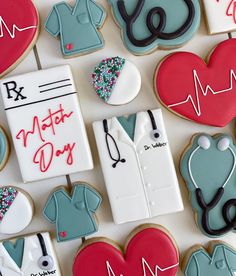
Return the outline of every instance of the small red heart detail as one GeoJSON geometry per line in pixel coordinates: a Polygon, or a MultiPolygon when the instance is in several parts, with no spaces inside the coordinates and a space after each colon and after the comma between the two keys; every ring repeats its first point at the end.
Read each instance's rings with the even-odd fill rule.
{"type": "Polygon", "coordinates": [[[38,33],[39,20],[38,13],[32,1],[30,0],[2,0],[0,10],[0,54],[0,77],[14,69],[17,63],[21,61],[25,55],[29,52],[34,45],[35,44],[38,33]]]}
{"type": "Polygon", "coordinates": [[[100,241],[87,241],[87,245],[83,246],[76,257],[73,268],[73,276],[84,276],[82,275],[91,276],[97,275],[102,276],[141,276],[146,275],[171,276],[175,276],[178,270],[179,260],[178,251],[171,237],[164,231],[157,226],[152,225],[145,227],[137,233],[137,230],[134,231],[127,246],[125,255],[123,255],[122,251],[110,243],[106,243],[104,239],[100,241]]]}
{"type": "Polygon", "coordinates": [[[66,49],[70,51],[71,50],[73,50],[74,46],[71,42],[70,44],[68,44],[66,45],[66,49]]]}
{"type": "Polygon", "coordinates": [[[223,127],[236,117],[236,39],[230,39],[221,43],[215,48],[210,57],[208,64],[198,56],[192,53],[185,52],[181,52],[170,55],[160,64],[155,76],[155,82],[156,92],[162,103],[172,111],[183,117],[202,124],[220,127],[223,127]]]}
{"type": "Polygon", "coordinates": [[[62,238],[66,238],[67,236],[67,232],[65,230],[64,232],[60,232],[59,234],[62,238]]]}

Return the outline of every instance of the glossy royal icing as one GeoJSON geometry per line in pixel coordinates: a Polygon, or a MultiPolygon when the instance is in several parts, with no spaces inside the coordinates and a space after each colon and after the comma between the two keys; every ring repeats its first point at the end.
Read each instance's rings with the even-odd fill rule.
{"type": "Polygon", "coordinates": [[[102,27],[106,17],[106,12],[102,6],[92,0],[76,0],[75,6],[73,7],[65,2],[58,3],[54,6],[45,23],[45,30],[53,36],[57,38],[60,34],[61,46],[61,51],[65,57],[71,57],[77,55],[85,54],[91,52],[101,49],[104,45],[104,41],[98,29],[102,27]]]}
{"type": "Polygon", "coordinates": [[[107,119],[93,123],[93,127],[104,177],[110,202],[114,220],[117,224],[135,221],[182,210],[183,206],[175,169],[168,141],[161,110],[157,109],[152,111],[150,110],[138,113],[128,117],[122,117],[107,119]],[[171,196],[172,201],[168,201],[171,196]]]}
{"type": "Polygon", "coordinates": [[[236,1],[234,0],[203,0],[204,5],[206,14],[206,19],[207,21],[210,34],[213,34],[229,32],[236,30],[236,1]]]}
{"type": "Polygon", "coordinates": [[[132,101],[138,94],[140,90],[141,86],[141,76],[139,71],[135,65],[129,61],[119,57],[114,57],[110,58],[107,58],[101,61],[99,65],[95,67],[94,71],[92,75],[93,83],[94,88],[98,96],[102,99],[107,103],[113,105],[119,105],[126,104],[132,101]]]}
{"type": "Polygon", "coordinates": [[[20,232],[24,230],[30,223],[32,219],[33,215],[33,204],[30,196],[21,190],[14,187],[9,186],[0,188],[0,234],[15,234],[20,232]]]}
{"type": "Polygon", "coordinates": [[[15,68],[15,67],[25,56],[31,49],[36,41],[38,33],[39,25],[39,20],[38,13],[32,1],[30,0],[1,0],[0,19],[0,77],[1,77],[15,68]]]}
{"type": "Polygon", "coordinates": [[[212,244],[206,249],[200,246],[193,247],[188,254],[186,262],[186,266],[183,268],[185,276],[202,276],[206,275],[213,276],[234,276],[236,271],[236,251],[231,247],[225,243],[217,242],[212,244]]]}
{"type": "Polygon", "coordinates": [[[114,246],[115,242],[104,239],[89,240],[80,248],[75,260],[73,268],[73,276],[77,276],[84,275],[88,276],[99,275],[115,276],[126,275],[144,275],[142,276],[154,275],[163,276],[161,275],[175,276],[178,270],[179,260],[178,251],[172,238],[167,232],[167,230],[157,225],[145,225],[139,227],[132,232],[128,243],[123,254],[121,249],[116,246],[114,246]]]}
{"type": "Polygon", "coordinates": [[[38,234],[31,235],[24,237],[19,238],[15,240],[10,240],[4,241],[0,243],[0,271],[3,276],[46,276],[50,275],[57,276],[61,276],[59,265],[56,257],[50,237],[48,233],[36,233],[38,234]]]}
{"type": "Polygon", "coordinates": [[[78,238],[85,237],[97,232],[98,229],[96,220],[94,216],[95,212],[99,207],[101,203],[102,199],[98,192],[91,187],[87,185],[82,183],[78,184],[73,184],[73,188],[71,197],[63,187],[55,191],[49,198],[44,208],[43,213],[47,220],[56,225],[57,237],[57,241],[60,242],[72,240],[78,238]]]}
{"type": "Polygon", "coordinates": [[[1,91],[7,116],[23,179],[26,182],[49,178],[92,169],[93,165],[92,158],[84,124],[78,101],[77,94],[71,71],[69,66],[60,66],[53,68],[34,72],[5,79],[0,82],[1,91]]]}
{"type": "Polygon", "coordinates": [[[236,218],[233,211],[236,203],[236,194],[235,190],[236,176],[236,147],[233,141],[232,137],[223,134],[212,137],[206,134],[199,134],[194,137],[191,144],[183,156],[180,164],[181,173],[186,183],[187,188],[189,192],[192,206],[197,215],[197,223],[202,232],[209,237],[219,237],[226,234],[231,231],[236,232],[236,218]]]}
{"type": "Polygon", "coordinates": [[[10,146],[7,135],[6,134],[3,128],[0,125],[0,172],[4,168],[8,160],[10,152],[10,146]]]}
{"type": "Polygon", "coordinates": [[[180,46],[192,38],[199,26],[200,22],[200,6],[198,0],[178,0],[174,1],[170,0],[161,0],[157,2],[156,0],[111,0],[107,1],[111,4],[115,20],[121,29],[122,33],[122,38],[127,49],[133,53],[139,55],[147,54],[157,49],[158,47],[163,48],[171,48],[180,46]]]}
{"type": "Polygon", "coordinates": [[[227,125],[230,121],[236,117],[236,58],[234,54],[236,50],[236,39],[229,39],[218,44],[211,54],[207,65],[200,57],[192,53],[184,52],[175,53],[167,57],[159,66],[156,72],[154,80],[157,94],[162,103],[169,109],[175,113],[185,118],[202,124],[220,127],[227,125]]]}

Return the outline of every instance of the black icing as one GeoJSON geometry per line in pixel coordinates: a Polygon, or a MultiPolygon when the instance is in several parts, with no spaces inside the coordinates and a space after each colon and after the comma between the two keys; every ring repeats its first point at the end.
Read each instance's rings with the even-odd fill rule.
{"type": "Polygon", "coordinates": [[[222,213],[224,220],[226,224],[225,226],[219,229],[212,229],[210,225],[210,221],[209,216],[210,211],[214,209],[221,199],[224,193],[224,188],[219,188],[217,192],[209,204],[206,203],[203,196],[202,190],[200,188],[196,189],[196,195],[197,201],[203,212],[202,215],[201,222],[203,230],[209,235],[214,236],[220,236],[225,234],[230,231],[235,230],[236,230],[236,214],[234,218],[231,218],[230,213],[230,211],[232,207],[236,207],[236,199],[232,199],[226,202],[224,206],[223,205],[222,213]]]}
{"type": "Polygon", "coordinates": [[[188,31],[192,24],[195,16],[195,9],[192,0],[184,0],[189,10],[189,15],[185,22],[179,29],[174,32],[170,33],[165,33],[164,30],[166,26],[166,14],[163,8],[159,7],[156,7],[150,10],[147,16],[146,20],[146,24],[151,34],[150,36],[144,39],[140,40],[136,39],[133,33],[133,25],[137,19],[141,12],[145,2],[145,0],[138,0],[136,7],[131,15],[128,14],[125,5],[124,0],[118,0],[117,5],[121,16],[126,24],[126,29],[127,35],[129,39],[132,44],[138,47],[144,47],[148,46],[153,43],[157,39],[170,40],[175,39],[181,36],[188,31]],[[160,20],[159,25],[156,27],[154,24],[154,16],[159,14],[160,20]]]}

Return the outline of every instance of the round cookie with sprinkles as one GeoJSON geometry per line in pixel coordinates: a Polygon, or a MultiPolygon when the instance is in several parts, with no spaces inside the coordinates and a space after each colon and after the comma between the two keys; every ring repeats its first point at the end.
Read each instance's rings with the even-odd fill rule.
{"type": "Polygon", "coordinates": [[[33,215],[33,202],[30,196],[24,191],[15,187],[8,186],[0,188],[0,234],[16,234],[24,230],[30,223],[32,219],[33,215]]]}
{"type": "Polygon", "coordinates": [[[92,75],[93,85],[96,92],[98,96],[108,104],[113,105],[121,105],[126,104],[132,101],[138,94],[140,90],[141,86],[141,76],[139,71],[135,65],[129,61],[123,58],[119,57],[110,57],[112,58],[107,58],[101,61],[97,67],[96,66],[92,75]]]}

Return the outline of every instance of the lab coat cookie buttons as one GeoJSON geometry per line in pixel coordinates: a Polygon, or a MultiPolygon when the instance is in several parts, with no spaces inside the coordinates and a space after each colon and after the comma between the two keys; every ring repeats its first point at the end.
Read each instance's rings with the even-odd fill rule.
{"type": "Polygon", "coordinates": [[[161,226],[153,224],[148,224],[137,227],[129,236],[124,249],[119,246],[115,242],[105,238],[96,238],[86,241],[81,247],[75,259],[73,267],[73,276],[79,276],[84,275],[88,276],[101,275],[113,276],[132,275],[144,276],[148,275],[163,276],[175,276],[177,273],[179,265],[179,255],[177,246],[173,238],[167,230],[161,226]]]}
{"type": "Polygon", "coordinates": [[[106,18],[106,12],[104,8],[94,0],[77,0],[73,7],[67,3],[63,2],[59,3],[54,6],[45,23],[45,30],[50,34],[55,37],[60,36],[61,44],[61,50],[65,58],[70,58],[76,56],[90,53],[96,51],[104,47],[104,41],[99,29],[102,28],[106,18]]]}
{"type": "Polygon", "coordinates": [[[159,215],[181,211],[183,210],[183,206],[177,178],[175,169],[169,145],[162,116],[161,109],[149,110],[128,116],[114,117],[93,123],[93,127],[101,163],[114,220],[118,224],[150,218],[159,215]]]}
{"type": "Polygon", "coordinates": [[[36,43],[39,31],[39,16],[37,11],[32,0],[1,0],[0,19],[0,78],[14,69],[26,56],[36,43]]]}
{"type": "Polygon", "coordinates": [[[236,147],[231,136],[221,134],[223,135],[210,136],[206,134],[200,134],[193,137],[190,145],[183,155],[180,166],[181,172],[189,192],[192,207],[196,215],[196,221],[201,231],[206,235],[212,238],[216,238],[224,235],[230,232],[235,232],[236,228],[236,219],[234,211],[236,200],[235,184],[236,182],[236,147]]]}
{"type": "Polygon", "coordinates": [[[98,96],[108,104],[113,105],[121,105],[126,104],[132,101],[138,94],[140,90],[141,86],[141,75],[139,71],[135,65],[131,62],[123,58],[117,57],[113,57],[104,59],[96,66],[92,75],[93,85],[96,92],[98,96]]]}
{"type": "Polygon", "coordinates": [[[77,94],[71,70],[69,66],[60,66],[53,68],[47,69],[16,76],[10,77],[1,81],[0,86],[6,113],[12,136],[22,175],[24,182],[29,182],[73,173],[81,171],[89,170],[93,168],[93,162],[82,115],[79,107],[77,94]]]}
{"type": "Polygon", "coordinates": [[[13,240],[7,240],[0,243],[0,275],[5,276],[46,276],[50,275],[57,276],[61,276],[59,265],[54,251],[50,237],[48,233],[36,233],[38,234],[31,235],[13,240]]]}
{"type": "Polygon", "coordinates": [[[108,0],[112,8],[112,10],[115,21],[121,29],[121,36],[126,48],[134,54],[139,55],[143,55],[148,54],[154,51],[158,48],[168,49],[178,47],[182,45],[191,39],[198,29],[200,22],[201,12],[199,2],[198,0],[163,0],[159,1],[153,0],[140,0],[136,1],[124,0],[108,0]]]}
{"type": "Polygon", "coordinates": [[[52,223],[56,224],[57,238],[57,242],[62,242],[84,237],[86,237],[96,232],[97,232],[98,228],[95,213],[99,207],[101,203],[102,199],[99,193],[95,189],[90,186],[86,184],[79,183],[75,183],[72,188],[71,195],[66,190],[64,187],[62,187],[54,191],[49,198],[46,204],[43,212],[46,219],[52,223]]]}
{"type": "Polygon", "coordinates": [[[0,188],[0,234],[16,234],[24,230],[31,222],[33,216],[34,210],[34,206],[33,201],[29,195],[29,194],[22,190],[18,188],[10,186],[0,188]]]}
{"type": "Polygon", "coordinates": [[[194,246],[190,249],[187,252],[183,259],[181,267],[183,271],[185,276],[199,276],[203,275],[216,276],[233,276],[236,271],[236,250],[229,245],[223,242],[219,241],[213,241],[215,242],[210,242],[208,248],[205,248],[199,245],[194,246]]]}

